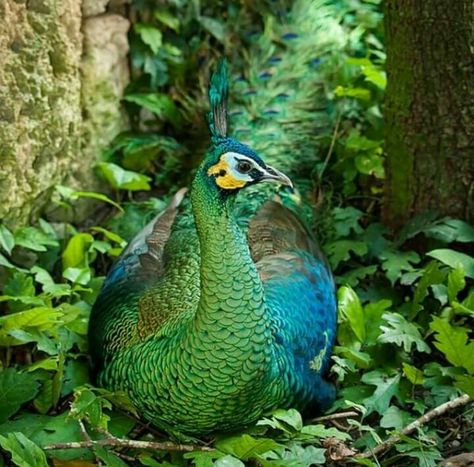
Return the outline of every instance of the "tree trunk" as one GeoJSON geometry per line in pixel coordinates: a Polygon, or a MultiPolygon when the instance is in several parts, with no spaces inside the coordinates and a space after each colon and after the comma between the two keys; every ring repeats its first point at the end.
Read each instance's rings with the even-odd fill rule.
{"type": "Polygon", "coordinates": [[[426,211],[432,211],[473,222],[474,217],[474,0],[386,0],[385,28],[386,32],[388,81],[385,106],[386,129],[387,176],[384,206],[384,220],[388,226],[397,229],[413,216],[426,211]]]}

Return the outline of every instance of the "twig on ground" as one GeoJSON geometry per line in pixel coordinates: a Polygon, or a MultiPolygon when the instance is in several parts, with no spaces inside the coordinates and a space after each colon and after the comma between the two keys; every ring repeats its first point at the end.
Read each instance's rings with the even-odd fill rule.
{"type": "Polygon", "coordinates": [[[166,442],[146,441],[120,438],[116,437],[102,427],[94,427],[94,430],[104,435],[106,439],[97,440],[93,440],[89,435],[82,420],[78,420],[81,433],[85,440],[81,442],[73,442],[57,443],[45,446],[43,450],[71,449],[92,448],[96,446],[107,446],[119,448],[134,449],[146,449],[155,450],[178,451],[186,452],[197,451],[212,451],[215,449],[205,446],[201,446],[186,444],[177,444],[170,442],[166,442]]]}
{"type": "Polygon", "coordinates": [[[447,402],[436,407],[402,429],[399,434],[393,435],[383,442],[359,455],[356,457],[367,458],[374,457],[384,452],[389,449],[400,440],[402,435],[408,435],[420,427],[451,410],[458,408],[467,404],[472,400],[467,394],[465,394],[455,399],[447,402]]]}
{"type": "Polygon", "coordinates": [[[346,412],[341,412],[328,415],[315,418],[310,420],[311,423],[316,422],[320,422],[329,421],[337,419],[352,417],[355,417],[361,415],[357,412],[353,411],[348,411],[346,412]]]}

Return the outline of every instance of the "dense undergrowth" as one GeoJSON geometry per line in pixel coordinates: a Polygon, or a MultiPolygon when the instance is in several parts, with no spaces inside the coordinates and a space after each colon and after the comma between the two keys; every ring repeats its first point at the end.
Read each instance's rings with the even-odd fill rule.
{"type": "Polygon", "coordinates": [[[0,274],[2,314],[0,318],[0,444],[4,463],[26,466],[63,465],[78,459],[113,466],[133,465],[262,466],[308,466],[334,462],[339,465],[352,462],[367,465],[436,465],[443,458],[474,449],[474,412],[472,407],[447,412],[407,434],[402,434],[394,445],[371,456],[371,450],[428,411],[465,393],[474,398],[474,344],[471,333],[474,310],[474,258],[466,252],[474,239],[474,229],[462,221],[437,217],[435,212],[416,217],[395,236],[380,222],[380,207],[383,196],[383,134],[382,103],[385,84],[383,39],[378,1],[341,0],[341,20],[352,35],[345,56],[338,57],[328,92],[336,124],[322,139],[323,157],[313,173],[317,229],[338,283],[339,324],[332,376],[338,387],[338,398],[331,412],[348,412],[341,418],[303,421],[295,410],[278,411],[244,433],[210,440],[179,440],[197,447],[190,453],[169,448],[149,450],[125,444],[106,447],[108,436],[137,440],[171,441],[140,420],[124,396],[92,387],[89,379],[86,334],[89,311],[109,265],[137,229],[166,205],[170,193],[189,181],[189,169],[195,165],[208,137],[204,121],[206,77],[202,69],[224,50],[235,61],[241,60],[235,44],[245,43],[244,26],[258,22],[266,13],[264,1],[258,8],[247,3],[216,2],[206,8],[197,2],[168,2],[157,11],[145,1],[135,1],[132,8],[131,57],[134,79],[124,100],[131,117],[131,132],[120,135],[97,169],[110,186],[109,195],[74,191],[59,186],[52,200],[65,211],[73,211],[78,198],[94,198],[103,205],[96,218],[106,220],[78,224],[44,220],[13,232],[0,225],[0,274]],[[56,444],[91,440],[101,440],[88,449],[41,449],[56,444]]]}

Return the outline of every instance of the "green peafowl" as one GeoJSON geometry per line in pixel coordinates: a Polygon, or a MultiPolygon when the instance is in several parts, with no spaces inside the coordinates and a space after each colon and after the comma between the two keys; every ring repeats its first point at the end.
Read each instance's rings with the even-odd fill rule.
{"type": "Polygon", "coordinates": [[[278,407],[321,410],[330,406],[336,394],[333,386],[325,380],[336,330],[335,288],[330,270],[305,221],[311,214],[310,204],[304,201],[313,167],[318,159],[316,134],[320,125],[327,121],[319,60],[340,45],[341,32],[331,7],[322,1],[298,0],[283,25],[270,24],[256,44],[247,75],[234,80],[236,107],[229,114],[234,137],[228,135],[227,95],[228,83],[226,64],[221,61],[211,79],[209,94],[211,145],[195,175],[188,197],[184,188],[175,195],[170,205],[135,237],[109,272],[91,313],[89,329],[90,351],[98,384],[113,390],[124,390],[141,414],[159,427],[170,432],[197,435],[243,428],[278,407]],[[301,191],[293,191],[290,175],[301,191]]]}

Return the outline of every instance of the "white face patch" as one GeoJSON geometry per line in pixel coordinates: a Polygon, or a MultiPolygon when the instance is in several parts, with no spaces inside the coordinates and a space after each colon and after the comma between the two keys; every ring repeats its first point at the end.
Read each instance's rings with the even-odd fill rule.
{"type": "Polygon", "coordinates": [[[220,159],[221,161],[225,161],[227,164],[227,169],[230,175],[235,179],[246,183],[251,181],[254,179],[248,173],[244,173],[237,167],[244,162],[250,165],[250,170],[247,171],[250,172],[256,169],[261,173],[263,172],[259,165],[251,158],[247,156],[234,152],[227,152],[222,155],[220,159]]]}

